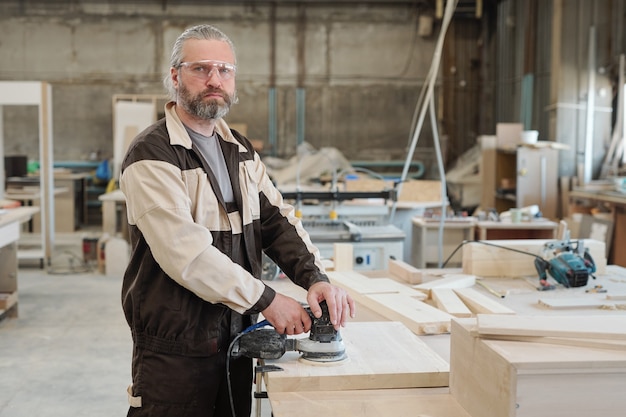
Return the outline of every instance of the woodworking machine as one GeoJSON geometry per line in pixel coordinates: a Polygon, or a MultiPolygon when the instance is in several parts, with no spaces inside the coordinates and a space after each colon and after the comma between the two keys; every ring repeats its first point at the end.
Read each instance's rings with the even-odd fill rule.
{"type": "Polygon", "coordinates": [[[265,320],[244,330],[233,343],[231,351],[234,358],[242,356],[261,359],[277,359],[281,357],[288,351],[297,351],[302,354],[301,358],[307,360],[315,362],[335,362],[346,359],[345,347],[340,334],[331,323],[327,303],[323,301],[319,304],[322,308],[322,316],[318,318],[314,317],[309,307],[305,308],[312,320],[312,324],[309,337],[300,339],[288,338],[283,334],[277,333],[275,329],[265,327],[271,326],[269,322],[265,320]]]}

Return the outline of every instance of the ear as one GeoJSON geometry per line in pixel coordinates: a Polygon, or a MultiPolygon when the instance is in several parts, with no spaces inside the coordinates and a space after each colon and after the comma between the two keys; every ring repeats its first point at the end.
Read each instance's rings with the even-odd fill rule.
{"type": "Polygon", "coordinates": [[[174,88],[178,89],[179,80],[178,79],[179,74],[178,70],[172,67],[171,69],[170,67],[170,75],[172,82],[172,86],[173,84],[174,88]]]}

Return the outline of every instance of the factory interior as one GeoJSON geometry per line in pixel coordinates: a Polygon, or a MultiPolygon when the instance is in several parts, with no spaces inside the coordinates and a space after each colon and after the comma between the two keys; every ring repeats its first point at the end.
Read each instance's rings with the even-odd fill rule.
{"type": "MultiPolygon", "coordinates": [[[[236,102],[224,118],[229,127],[249,140],[283,200],[290,205],[318,251],[330,282],[346,291],[356,303],[356,314],[333,337],[342,355],[311,362],[298,348],[271,358],[254,356],[253,416],[350,417],[391,416],[470,417],[624,416],[626,401],[626,191],[626,0],[51,0],[5,0],[0,3],[0,417],[121,416],[138,405],[131,394],[133,339],[121,305],[122,282],[132,254],[129,214],[119,180],[124,157],[135,136],[164,116],[169,99],[162,80],[169,73],[173,42],[187,27],[212,24],[228,35],[236,47],[236,102]]],[[[261,280],[277,292],[306,304],[306,293],[264,253],[261,280]]]]}

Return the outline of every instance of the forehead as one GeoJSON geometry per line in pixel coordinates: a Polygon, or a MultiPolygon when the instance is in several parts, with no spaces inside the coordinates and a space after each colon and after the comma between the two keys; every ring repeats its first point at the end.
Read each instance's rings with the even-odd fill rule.
{"type": "Polygon", "coordinates": [[[235,63],[235,59],[234,54],[229,44],[226,42],[215,40],[208,40],[188,39],[183,46],[183,61],[214,60],[235,63]]]}

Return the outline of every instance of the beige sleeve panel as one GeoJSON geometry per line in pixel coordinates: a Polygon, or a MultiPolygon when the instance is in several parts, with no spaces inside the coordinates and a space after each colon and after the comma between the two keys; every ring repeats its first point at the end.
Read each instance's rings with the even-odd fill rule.
{"type": "Polygon", "coordinates": [[[312,242],[308,233],[304,228],[300,219],[295,214],[295,208],[291,205],[284,202],[282,195],[278,189],[274,185],[267,174],[265,166],[260,159],[259,155],[255,154],[254,160],[248,162],[249,166],[249,172],[256,176],[255,180],[259,185],[259,190],[264,193],[267,198],[278,208],[281,215],[287,219],[295,228],[299,236],[305,244],[309,252],[313,253],[315,257],[315,264],[322,273],[325,273],[325,268],[321,261],[321,255],[318,248],[312,242]]]}
{"type": "Polygon", "coordinates": [[[129,223],[137,226],[142,233],[151,249],[153,256],[160,266],[171,278],[203,299],[212,303],[221,303],[242,314],[253,307],[261,297],[265,289],[264,284],[212,245],[212,235],[207,228],[194,222],[190,209],[190,200],[186,193],[180,170],[169,163],[149,160],[135,163],[126,168],[120,179],[120,186],[126,197],[129,223]]]}

